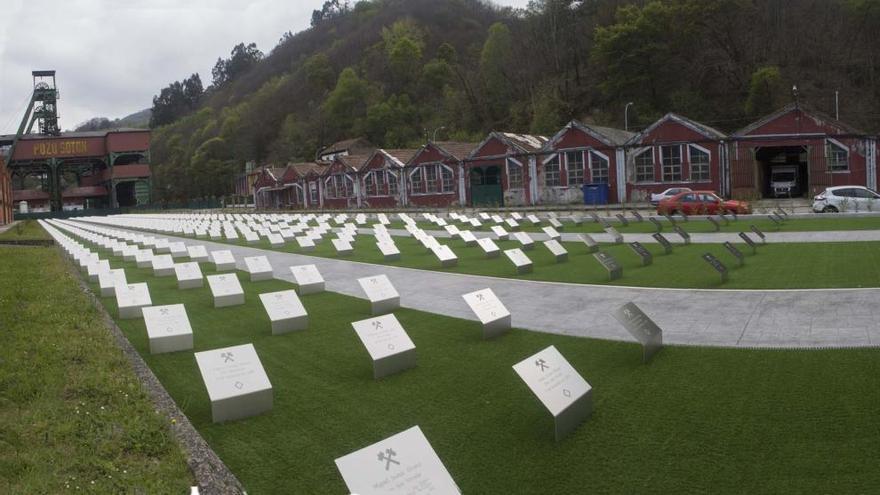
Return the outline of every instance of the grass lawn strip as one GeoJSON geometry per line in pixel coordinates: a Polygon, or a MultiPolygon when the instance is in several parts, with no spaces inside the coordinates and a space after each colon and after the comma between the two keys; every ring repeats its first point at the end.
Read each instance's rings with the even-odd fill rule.
{"type": "Polygon", "coordinates": [[[0,377],[0,493],[18,494],[75,492],[104,493],[188,493],[192,480],[183,455],[165,422],[165,417],[157,412],[110,335],[99,313],[81,291],[78,281],[56,248],[25,248],[7,247],[0,250],[0,377]]]}
{"type": "MultiPolygon", "coordinates": [[[[497,340],[482,341],[479,323],[404,309],[394,312],[417,345],[418,368],[375,382],[369,359],[349,324],[369,316],[369,302],[328,292],[302,297],[311,323],[307,330],[273,337],[257,294],[289,288],[291,284],[276,280],[252,283],[240,273],[247,304],[214,310],[209,288],[178,291],[174,278],[153,278],[150,271],[113,258],[113,267],[124,267],[131,282],[147,281],[154,304],[185,303],[194,331],[195,351],[253,342],[274,388],[275,406],[269,414],[226,424],[212,424],[208,398],[191,352],[150,356],[142,320],[119,320],[122,329],[197,428],[252,493],[347,493],[332,460],[418,423],[464,493],[581,493],[585,489],[606,493],[866,492],[880,484],[876,404],[880,403],[880,350],[768,351],[667,347],[648,365],[641,364],[641,352],[636,345],[513,330],[497,340]],[[595,415],[560,444],[553,441],[551,418],[510,369],[512,364],[553,343],[594,386],[595,415]]],[[[103,303],[115,314],[114,299],[106,298],[103,303]]],[[[213,273],[209,263],[201,264],[206,275],[213,273]]]]}
{"type": "Polygon", "coordinates": [[[51,236],[42,228],[36,220],[26,220],[18,222],[8,229],[0,233],[0,240],[11,241],[42,240],[51,240],[51,236]]]}

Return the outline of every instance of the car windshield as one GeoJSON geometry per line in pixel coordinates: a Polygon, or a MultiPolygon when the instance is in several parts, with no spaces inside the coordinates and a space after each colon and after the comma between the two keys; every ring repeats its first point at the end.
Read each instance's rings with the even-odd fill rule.
{"type": "Polygon", "coordinates": [[[791,172],[784,172],[782,173],[774,173],[772,176],[772,181],[777,182],[790,182],[795,180],[795,175],[791,172]]]}

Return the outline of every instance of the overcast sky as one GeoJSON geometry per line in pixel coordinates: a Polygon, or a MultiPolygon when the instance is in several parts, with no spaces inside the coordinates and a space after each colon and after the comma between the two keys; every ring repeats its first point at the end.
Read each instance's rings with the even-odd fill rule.
{"type": "MultiPolygon", "coordinates": [[[[323,4],[323,0],[3,0],[0,15],[0,134],[15,133],[32,92],[31,70],[55,69],[61,98],[59,102],[60,126],[65,131],[95,116],[118,118],[151,106],[152,97],[170,82],[198,72],[206,87],[211,81],[210,71],[218,56],[227,57],[234,44],[254,41],[263,52],[271,51],[285,31],[297,32],[309,27],[311,12],[323,4]]],[[[498,4],[522,7],[529,0],[494,0],[498,4]]]]}

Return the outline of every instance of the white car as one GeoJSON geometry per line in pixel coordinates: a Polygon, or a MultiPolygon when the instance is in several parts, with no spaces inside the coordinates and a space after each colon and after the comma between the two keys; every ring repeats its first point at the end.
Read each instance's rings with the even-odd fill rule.
{"type": "Polygon", "coordinates": [[[673,188],[670,188],[660,193],[651,194],[651,204],[655,206],[659,205],[660,201],[666,198],[672,197],[679,193],[684,192],[689,192],[693,191],[689,188],[683,187],[677,187],[673,188]]]}
{"type": "Polygon", "coordinates": [[[867,188],[862,186],[851,185],[849,186],[838,186],[826,188],[825,191],[814,197],[812,208],[814,212],[820,212],[829,213],[849,211],[880,211],[880,194],[867,188]]]}

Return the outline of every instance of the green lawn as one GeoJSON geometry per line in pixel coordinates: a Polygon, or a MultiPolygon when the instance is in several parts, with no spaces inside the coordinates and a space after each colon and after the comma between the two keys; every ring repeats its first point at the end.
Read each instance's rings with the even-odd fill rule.
{"type": "MultiPolygon", "coordinates": [[[[238,274],[247,295],[244,306],[213,309],[209,288],[178,291],[174,278],[153,278],[150,271],[114,258],[113,267],[125,267],[129,281],[147,281],[154,304],[185,303],[194,331],[195,351],[253,342],[274,388],[274,409],[265,415],[225,424],[212,424],[207,396],[191,351],[150,356],[143,321],[121,320],[120,326],[200,432],[252,493],[347,493],[333,462],[337,457],[419,424],[464,493],[481,494],[544,493],[868,493],[880,486],[880,427],[875,417],[880,398],[880,350],[773,351],[667,347],[648,365],[641,364],[641,352],[636,345],[514,330],[493,341],[481,341],[478,323],[409,310],[395,312],[417,346],[418,367],[379,381],[373,380],[369,359],[349,323],[371,316],[367,301],[326,292],[302,297],[311,322],[307,330],[273,337],[257,294],[292,287],[284,281],[248,282],[245,274],[238,274]],[[594,387],[595,414],[563,442],[554,443],[551,418],[510,368],[514,363],[551,344],[556,346],[594,387]]],[[[115,314],[113,298],[103,302],[115,314]]],[[[206,275],[211,273],[209,262],[201,264],[206,275]]]]}
{"type": "Polygon", "coordinates": [[[44,240],[51,239],[47,232],[43,229],[36,220],[25,220],[19,222],[0,234],[0,240],[44,240]]]}
{"type": "Polygon", "coordinates": [[[85,295],[56,248],[8,248],[0,248],[0,494],[64,493],[188,493],[192,480],[183,455],[161,416],[157,415],[126,359],[117,347],[99,314],[85,295]]]}
{"type": "MultiPolygon", "coordinates": [[[[621,263],[624,269],[622,278],[609,282],[607,272],[587,251],[584,243],[568,242],[563,244],[569,252],[569,261],[557,263],[541,242],[536,241],[534,249],[525,253],[533,262],[533,272],[517,276],[513,265],[502,253],[498,258],[487,259],[479,246],[468,247],[460,240],[443,239],[460,258],[456,267],[442,268],[437,258],[412,237],[394,237],[402,256],[399,260],[385,261],[372,235],[362,234],[356,239],[353,256],[338,257],[329,239],[317,245],[314,251],[302,252],[295,241],[288,242],[281,248],[272,248],[265,239],[255,244],[246,244],[244,240],[226,242],[232,244],[317,256],[388,265],[450,272],[546,281],[593,284],[607,284],[648,287],[751,289],[880,287],[880,242],[766,244],[758,247],[756,256],[746,244],[734,244],[745,256],[744,266],[739,267],[736,259],[721,244],[676,245],[671,255],[666,255],[659,244],[643,244],[654,256],[652,265],[643,268],[640,259],[628,245],[602,244],[602,250],[611,254],[621,263]],[[710,251],[730,269],[729,281],[722,285],[719,275],[700,256],[710,251]]],[[[521,246],[517,241],[495,241],[502,250],[521,246]]],[[[667,237],[672,241],[681,240],[676,233],[667,237]]]]}
{"type": "MultiPolygon", "coordinates": [[[[752,218],[740,217],[735,221],[731,216],[727,225],[720,221],[720,232],[731,232],[750,231],[750,226],[754,225],[765,232],[830,231],[855,230],[880,230],[880,217],[858,217],[831,215],[818,215],[814,218],[787,218],[782,225],[777,225],[765,215],[757,215],[752,218]]],[[[655,233],[657,228],[647,218],[657,215],[642,212],[645,221],[639,222],[628,213],[625,215],[629,226],[624,226],[616,219],[609,220],[610,224],[622,233],[655,233]]],[[[559,232],[575,232],[600,233],[604,231],[601,224],[593,222],[591,218],[586,217],[581,225],[575,225],[562,215],[559,216],[565,228],[559,232]]],[[[686,222],[680,221],[680,216],[676,215],[673,219],[688,233],[711,233],[716,231],[714,225],[705,219],[690,219],[686,222]]],[[[541,224],[536,227],[524,219],[519,222],[521,230],[528,232],[540,232],[542,228],[550,225],[543,217],[541,224]]],[[[484,222],[482,227],[476,229],[469,225],[458,222],[450,222],[462,229],[485,231],[490,231],[493,222],[484,222]]],[[[442,230],[442,228],[421,219],[417,224],[420,228],[427,230],[442,230]]],[[[664,217],[657,217],[663,226],[663,233],[673,233],[672,227],[664,217]]],[[[388,228],[403,229],[406,225],[400,221],[393,221],[388,228]]],[[[599,217],[607,216],[602,212],[598,212],[599,217]]],[[[501,224],[506,230],[510,230],[506,225],[501,224]]],[[[410,215],[419,219],[419,215],[410,215]]]]}

